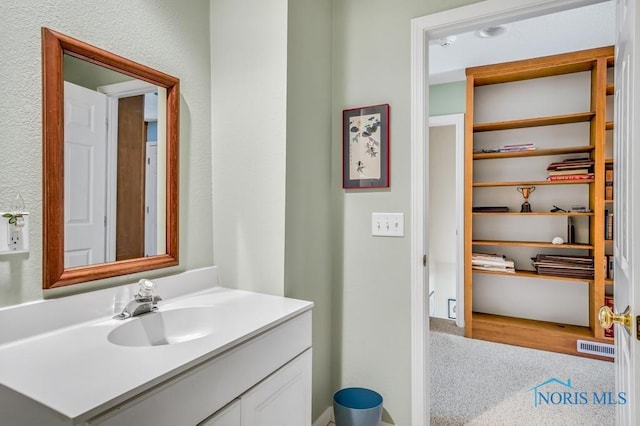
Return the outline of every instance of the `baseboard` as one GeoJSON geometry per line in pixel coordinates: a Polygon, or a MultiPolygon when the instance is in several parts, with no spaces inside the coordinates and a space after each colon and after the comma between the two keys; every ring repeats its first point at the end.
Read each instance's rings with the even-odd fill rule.
{"type": "MultiPolygon", "coordinates": [[[[334,421],[333,411],[333,407],[329,406],[313,423],[312,426],[327,426],[329,423],[334,421]]],[[[384,422],[381,422],[381,426],[394,426],[394,425],[384,422]]]]}
{"type": "Polygon", "coordinates": [[[332,406],[328,406],[325,411],[314,421],[312,426],[327,426],[333,419],[333,411],[332,406]]]}

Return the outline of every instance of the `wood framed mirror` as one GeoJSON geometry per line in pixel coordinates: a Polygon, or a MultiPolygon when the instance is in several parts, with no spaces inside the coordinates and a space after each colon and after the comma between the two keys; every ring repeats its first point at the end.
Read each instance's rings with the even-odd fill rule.
{"type": "Polygon", "coordinates": [[[46,28],[42,28],[43,108],[43,288],[47,289],[177,265],[178,261],[178,144],[179,122],[179,79],[46,28]]]}

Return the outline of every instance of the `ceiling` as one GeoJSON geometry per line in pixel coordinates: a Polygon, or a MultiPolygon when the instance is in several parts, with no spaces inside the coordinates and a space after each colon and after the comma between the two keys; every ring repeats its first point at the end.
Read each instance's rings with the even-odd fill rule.
{"type": "Polygon", "coordinates": [[[505,24],[506,32],[500,36],[493,38],[483,38],[478,35],[478,30],[456,35],[453,43],[447,46],[442,46],[443,39],[429,41],[429,62],[430,84],[437,84],[465,80],[464,69],[468,67],[525,59],[598,47],[613,45],[615,40],[615,2],[607,1],[593,5],[505,24]]]}

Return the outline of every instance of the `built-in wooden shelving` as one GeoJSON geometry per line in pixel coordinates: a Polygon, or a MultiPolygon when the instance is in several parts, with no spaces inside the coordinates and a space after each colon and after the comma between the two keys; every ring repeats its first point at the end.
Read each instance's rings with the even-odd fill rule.
{"type": "MultiPolygon", "coordinates": [[[[614,93],[614,85],[607,81],[607,69],[613,66],[614,47],[606,47],[577,52],[471,68],[467,69],[467,97],[465,169],[465,263],[464,268],[465,290],[465,335],[469,337],[607,360],[611,359],[577,352],[576,343],[578,339],[611,343],[597,323],[597,309],[604,304],[605,286],[610,290],[614,280],[607,278],[600,262],[610,250],[612,241],[604,239],[604,209],[614,201],[604,198],[604,168],[613,163],[613,159],[605,158],[606,132],[614,128],[614,123],[606,119],[607,97],[614,93]],[[511,279],[552,280],[581,283],[588,287],[588,326],[555,323],[533,319],[473,311],[474,279],[478,279],[478,286],[489,281],[481,275],[494,275],[508,286],[511,279]],[[474,122],[474,109],[482,107],[491,108],[485,116],[500,119],[500,105],[495,105],[496,93],[508,96],[509,86],[503,85],[483,103],[478,103],[477,87],[564,75],[590,71],[590,102],[589,111],[578,111],[574,113],[533,117],[502,121],[474,122]],[[497,247],[504,247],[505,253],[513,252],[525,258],[537,248],[543,250],[564,250],[571,255],[578,253],[594,257],[595,266],[593,279],[538,274],[535,270],[517,269],[513,272],[477,270],[471,267],[472,251],[491,251],[497,247]],[[494,188],[549,185],[587,185],[587,187],[564,187],[544,192],[550,199],[552,192],[566,194],[566,190],[588,199],[589,212],[472,212],[475,196],[485,205],[495,196],[497,206],[504,202],[503,193],[494,188]],[[574,123],[588,123],[588,133],[583,146],[554,146],[549,142],[539,144],[535,136],[531,138],[536,144],[535,150],[500,152],[482,152],[481,148],[493,134],[483,135],[474,147],[474,137],[479,133],[519,129],[534,129],[527,133],[517,132],[518,136],[522,134],[544,135],[555,132],[555,128],[534,130],[544,126],[560,126],[574,123]],[[548,156],[549,162],[565,160],[570,154],[583,154],[594,161],[593,179],[557,180],[518,180],[518,166],[523,163],[475,163],[482,160],[498,160],[523,159],[548,156]],[[586,217],[578,221],[584,234],[587,230],[589,243],[556,245],[546,241],[529,241],[531,233],[518,236],[516,227],[496,226],[495,237],[487,226],[509,216],[518,224],[522,223],[522,230],[531,231],[528,218],[553,216],[566,219],[573,217],[586,217]],[[486,173],[504,164],[508,171],[504,173],[486,173]],[[479,234],[482,238],[473,239],[473,229],[480,226],[484,227],[479,234]],[[495,221],[477,219],[496,216],[495,221]]],[[[515,268],[532,267],[521,259],[515,268]]],[[[529,98],[520,94],[522,102],[527,103],[529,98]]],[[[544,106],[531,109],[538,114],[544,106]]],[[[493,89],[483,87],[482,94],[493,89]]],[[[495,138],[501,137],[508,133],[497,133],[495,138]]],[[[506,311],[513,312],[513,306],[508,306],[506,311]]],[[[574,127],[578,132],[585,127],[574,127]]],[[[538,177],[531,174],[521,177],[538,177]]]]}

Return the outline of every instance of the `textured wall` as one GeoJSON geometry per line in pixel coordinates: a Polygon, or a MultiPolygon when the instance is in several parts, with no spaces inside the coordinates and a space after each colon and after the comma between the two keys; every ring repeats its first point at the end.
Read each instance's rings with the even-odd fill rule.
{"type": "MultiPolygon", "coordinates": [[[[27,0],[0,3],[0,57],[3,95],[0,99],[0,209],[8,209],[11,201],[18,189],[25,198],[27,210],[31,212],[30,254],[24,255],[0,256],[0,305],[9,305],[41,298],[42,248],[42,199],[41,64],[40,27],[45,26],[178,77],[181,81],[180,165],[181,169],[180,232],[180,266],[143,274],[152,277],[213,264],[211,235],[212,231],[210,120],[210,75],[208,33],[208,1],[195,0],[185,3],[166,0],[135,2],[116,0],[107,2],[78,0],[60,1],[27,0]]],[[[134,280],[136,275],[47,291],[47,296],[87,290],[134,280]]]]}
{"type": "Polygon", "coordinates": [[[332,214],[333,224],[333,287],[334,331],[332,372],[335,386],[361,385],[378,390],[383,396],[388,421],[400,425],[410,425],[410,273],[409,216],[405,213],[405,238],[372,238],[370,234],[371,212],[410,212],[410,45],[410,23],[412,18],[471,3],[473,0],[440,1],[436,0],[407,0],[400,2],[381,0],[336,0],[334,4],[333,95],[332,214]],[[376,191],[342,191],[341,186],[341,109],[382,103],[389,103],[391,110],[391,189],[376,191]]]}
{"type": "Polygon", "coordinates": [[[285,291],[286,296],[314,301],[313,320],[313,419],[317,418],[332,402],[331,372],[331,337],[332,309],[330,201],[331,159],[331,0],[290,0],[288,15],[287,126],[287,181],[286,204],[285,291]]]}
{"type": "Polygon", "coordinates": [[[215,259],[222,285],[278,295],[284,295],[285,198],[286,184],[287,9],[288,0],[211,0],[212,119],[213,145],[214,243],[215,259]]]}

